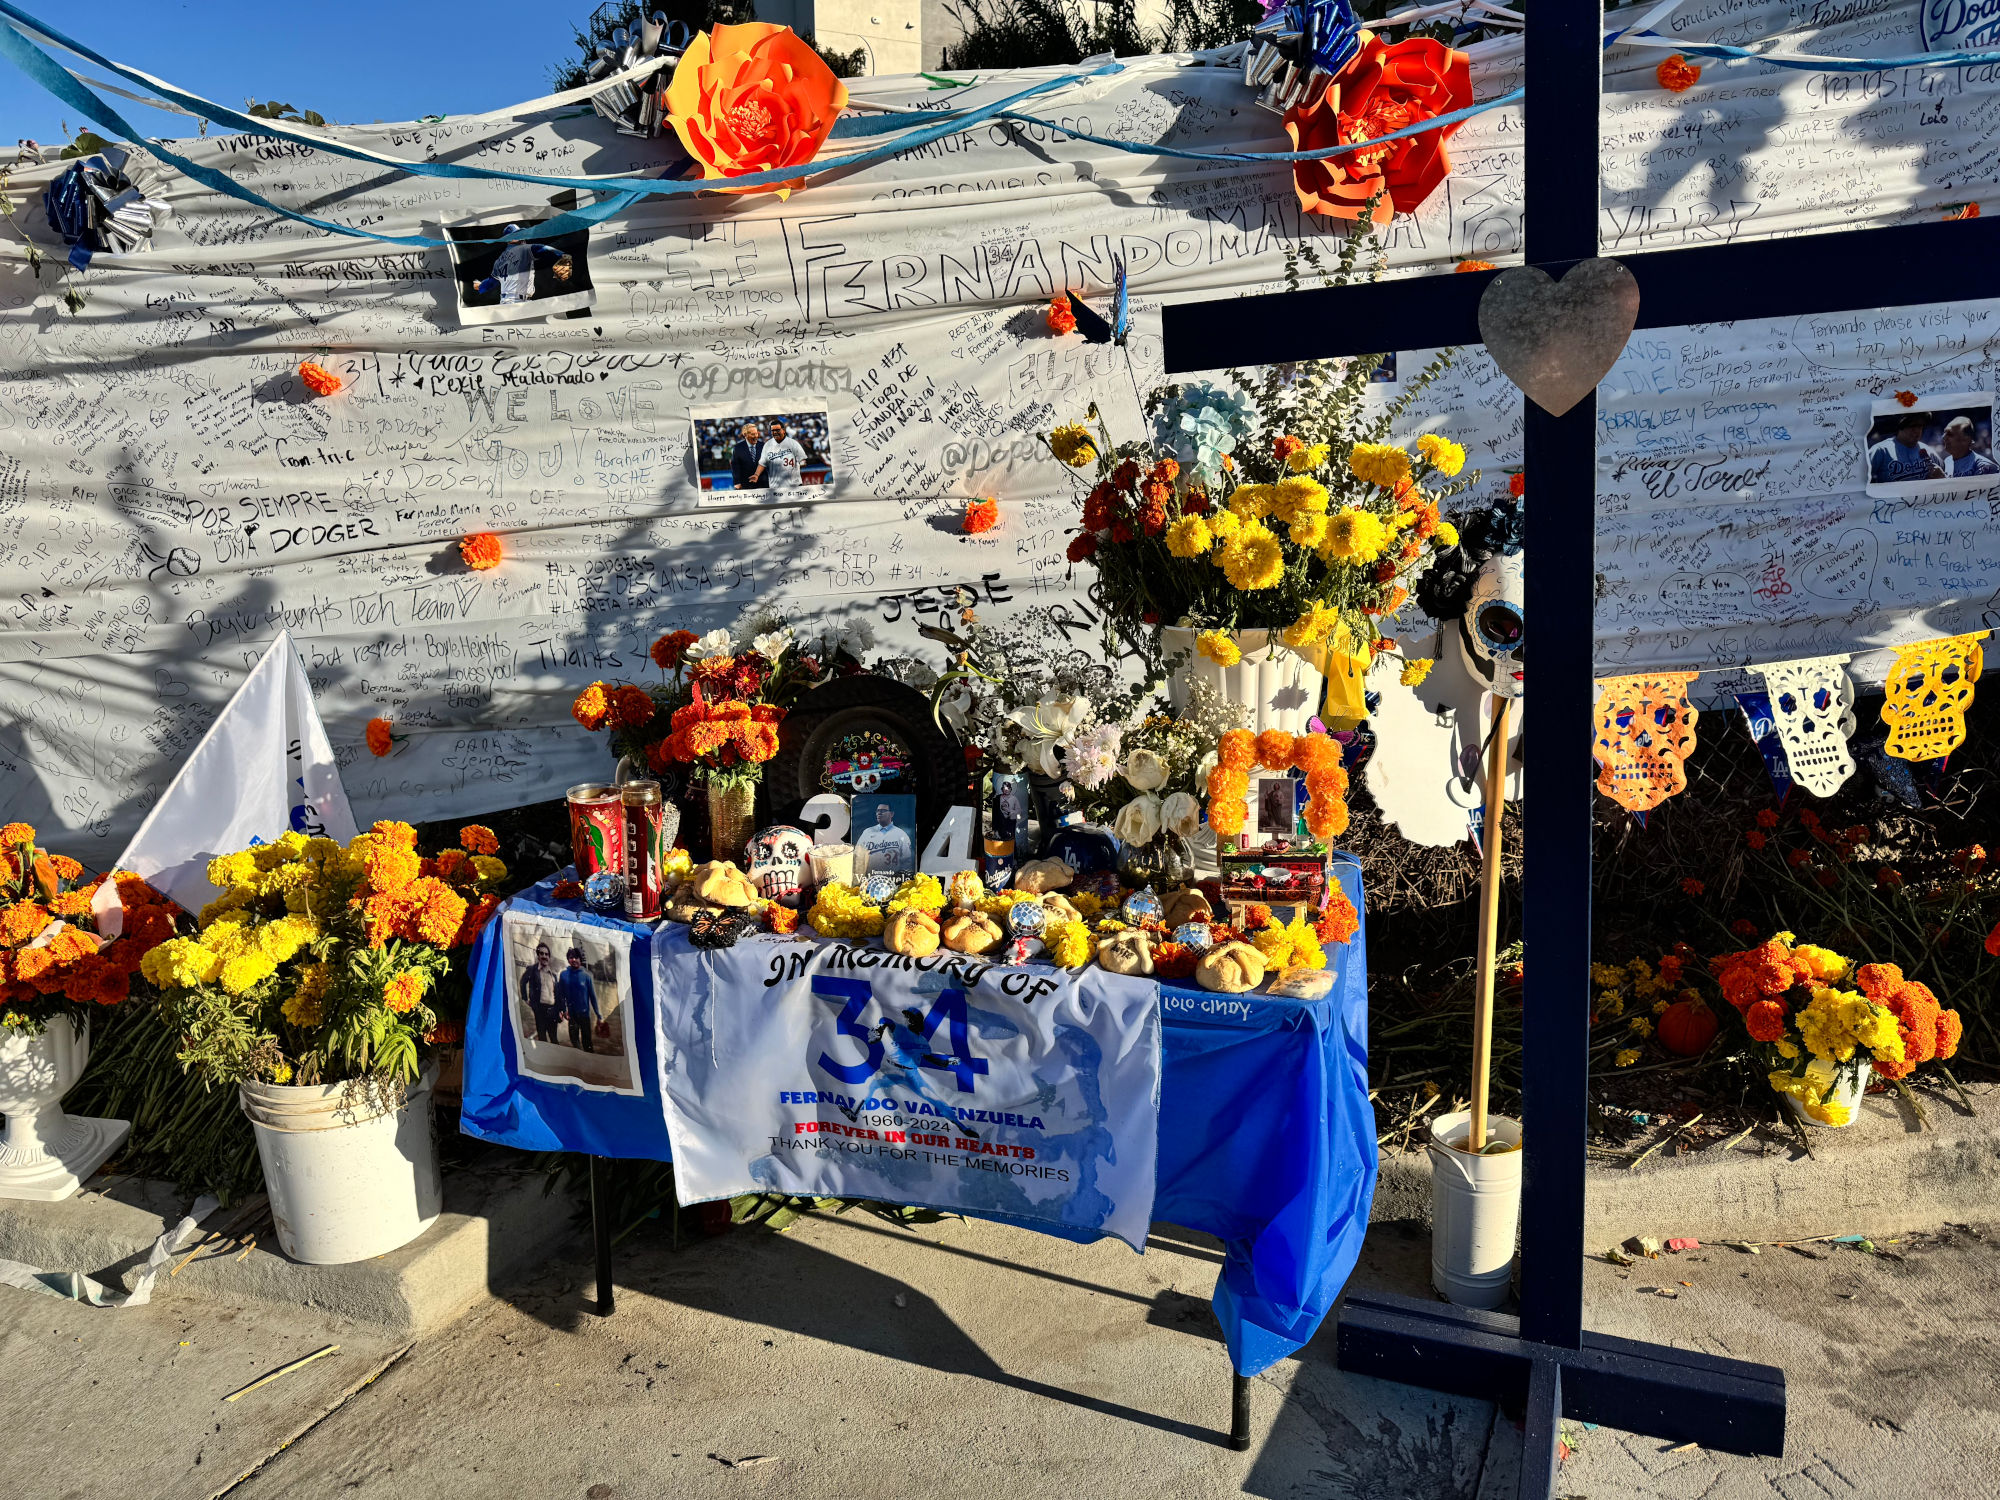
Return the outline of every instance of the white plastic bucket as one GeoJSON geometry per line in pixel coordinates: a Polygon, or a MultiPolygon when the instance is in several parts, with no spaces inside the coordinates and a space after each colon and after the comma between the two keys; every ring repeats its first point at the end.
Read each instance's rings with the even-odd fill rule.
{"type": "Polygon", "coordinates": [[[1492,1155],[1473,1155],[1456,1148],[1467,1140],[1471,1123],[1468,1111],[1441,1116],[1432,1123],[1429,1148],[1432,1167],[1432,1277],[1434,1288],[1456,1305],[1492,1310],[1503,1302],[1509,1292],[1519,1219],[1523,1154],[1520,1123],[1500,1116],[1488,1116],[1488,1143],[1498,1140],[1518,1149],[1492,1155]]]}
{"type": "Polygon", "coordinates": [[[309,1264],[332,1265],[364,1260],[398,1248],[424,1232],[441,1212],[441,1189],[432,1133],[430,1102],[432,1075],[427,1072],[399,1103],[355,1083],[305,1087],[247,1082],[240,1086],[241,1108],[253,1124],[279,1243],[289,1258],[309,1264]]]}

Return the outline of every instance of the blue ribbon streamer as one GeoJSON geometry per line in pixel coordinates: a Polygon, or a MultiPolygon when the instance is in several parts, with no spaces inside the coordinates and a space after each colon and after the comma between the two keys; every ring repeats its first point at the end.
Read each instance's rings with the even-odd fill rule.
{"type": "Polygon", "coordinates": [[[1975,66],[2000,63],[2000,51],[1953,51],[1922,53],[1902,57],[1865,59],[1811,58],[1759,52],[1736,45],[1675,41],[1650,30],[1616,33],[1604,39],[1606,50],[1627,35],[1650,37],[1667,44],[1684,55],[1720,59],[1733,62],[1756,62],[1796,71],[1827,73],[1870,73],[1912,68],[1975,66]]]}

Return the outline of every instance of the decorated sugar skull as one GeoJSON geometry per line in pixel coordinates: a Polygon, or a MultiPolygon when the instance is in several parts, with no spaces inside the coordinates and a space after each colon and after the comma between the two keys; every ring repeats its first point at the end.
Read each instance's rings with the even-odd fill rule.
{"type": "Polygon", "coordinates": [[[788,825],[778,825],[759,832],[748,844],[748,874],[759,895],[788,907],[797,907],[800,903],[812,845],[811,838],[801,829],[788,825]]]}
{"type": "Polygon", "coordinates": [[[1599,768],[1598,789],[1629,811],[1644,812],[1686,789],[1685,761],[1695,748],[1698,711],[1687,701],[1687,685],[1699,674],[1692,672],[1656,672],[1601,680],[1598,684],[1596,758],[1599,768]]]}
{"type": "Polygon", "coordinates": [[[1417,604],[1456,639],[1457,649],[1471,677],[1497,696],[1516,700],[1524,696],[1524,624],[1525,602],[1524,519],[1519,503],[1509,498],[1464,519],[1459,545],[1441,552],[1415,588],[1417,604]]]}

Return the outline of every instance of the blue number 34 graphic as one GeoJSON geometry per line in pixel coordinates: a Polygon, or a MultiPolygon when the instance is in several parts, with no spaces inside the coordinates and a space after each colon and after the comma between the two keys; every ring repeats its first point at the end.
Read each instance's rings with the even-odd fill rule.
{"type": "MultiPolygon", "coordinates": [[[[913,1039],[928,1046],[917,1062],[924,1069],[954,1074],[959,1093],[974,1093],[976,1077],[989,1072],[987,1060],[972,1055],[965,991],[952,987],[938,992],[919,1030],[911,1028],[913,1039]],[[948,1054],[937,1049],[935,1033],[947,1022],[948,1054]]],[[[840,1008],[835,1025],[839,1033],[860,1043],[865,1052],[861,1060],[845,1064],[822,1051],[816,1065],[830,1076],[859,1087],[880,1072],[885,1056],[884,1034],[889,1027],[870,1028],[861,1024],[860,1017],[873,998],[869,981],[831,977],[815,977],[811,988],[814,996],[840,1008]]]]}

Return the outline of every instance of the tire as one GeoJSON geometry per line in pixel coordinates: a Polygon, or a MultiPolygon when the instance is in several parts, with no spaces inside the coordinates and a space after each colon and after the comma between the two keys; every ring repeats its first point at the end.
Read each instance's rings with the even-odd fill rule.
{"type": "Polygon", "coordinates": [[[909,770],[883,791],[915,793],[920,830],[934,829],[953,805],[977,806],[962,744],[933,719],[928,698],[911,687],[889,678],[859,674],[825,684],[806,694],[779,725],[780,747],[761,782],[760,815],[764,824],[797,823],[805,800],[828,790],[819,783],[830,749],[848,734],[870,731],[883,734],[908,750],[909,770]]]}

